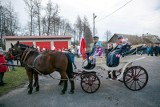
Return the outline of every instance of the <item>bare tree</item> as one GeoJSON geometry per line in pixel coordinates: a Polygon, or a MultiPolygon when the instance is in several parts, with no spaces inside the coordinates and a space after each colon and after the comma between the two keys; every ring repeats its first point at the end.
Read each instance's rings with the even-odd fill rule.
{"type": "Polygon", "coordinates": [[[37,19],[38,31],[39,37],[41,34],[41,1],[43,0],[34,0],[34,6],[35,4],[34,13],[37,19]]]}
{"type": "Polygon", "coordinates": [[[82,25],[83,23],[83,30],[84,34],[83,32],[85,40],[87,41],[86,44],[87,46],[91,45],[89,44],[92,43],[92,34],[88,20],[86,17],[84,17],[83,21],[82,25]]]}
{"type": "Polygon", "coordinates": [[[8,2],[6,6],[2,6],[0,3],[0,33],[1,37],[5,35],[7,36],[8,35],[12,35],[14,36],[16,32],[18,29],[18,28],[17,13],[13,11],[15,10],[13,8],[11,2],[8,2]]]}
{"type": "Polygon", "coordinates": [[[34,10],[34,4],[33,0],[24,0],[25,3],[27,7],[26,9],[30,17],[30,23],[29,21],[30,25],[29,27],[30,29],[30,36],[32,36],[33,30],[33,24],[34,10]]]}
{"type": "Polygon", "coordinates": [[[13,6],[12,6],[11,2],[9,2],[5,5],[2,5],[0,1],[0,37],[1,35],[0,42],[0,47],[6,48],[4,46],[4,41],[3,43],[2,37],[5,36],[12,35],[12,36],[16,35],[17,32],[19,27],[18,28],[17,14],[14,10],[13,6]]]}
{"type": "Polygon", "coordinates": [[[55,22],[56,16],[58,16],[59,11],[59,7],[56,3],[55,5],[50,1],[52,0],[49,0],[47,4],[46,10],[46,14],[45,17],[46,15],[47,25],[47,35],[50,35],[51,33],[52,28],[54,33],[55,35],[55,26],[56,26],[55,22]]]}
{"type": "Polygon", "coordinates": [[[76,30],[78,34],[78,41],[80,41],[83,30],[82,20],[81,20],[80,16],[78,16],[75,24],[76,30]]]}

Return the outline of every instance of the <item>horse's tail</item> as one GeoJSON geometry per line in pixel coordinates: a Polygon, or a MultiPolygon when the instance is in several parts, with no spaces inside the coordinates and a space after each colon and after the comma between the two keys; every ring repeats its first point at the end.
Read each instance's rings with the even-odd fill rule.
{"type": "Polygon", "coordinates": [[[67,53],[65,53],[66,56],[68,60],[67,71],[66,71],[69,78],[73,78],[73,68],[71,59],[69,54],[67,53]]]}

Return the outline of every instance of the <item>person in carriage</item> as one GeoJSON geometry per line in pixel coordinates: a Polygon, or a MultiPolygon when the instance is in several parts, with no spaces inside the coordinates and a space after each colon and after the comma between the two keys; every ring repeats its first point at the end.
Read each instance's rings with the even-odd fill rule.
{"type": "Polygon", "coordinates": [[[111,67],[115,67],[119,65],[119,60],[120,56],[123,56],[125,52],[126,53],[129,53],[130,47],[129,42],[128,44],[128,40],[129,39],[125,38],[126,39],[122,38],[122,36],[119,36],[118,39],[118,45],[109,53],[108,54],[107,58],[105,59],[107,59],[106,63],[107,61],[107,66],[111,67]]]}
{"type": "Polygon", "coordinates": [[[88,63],[84,68],[85,69],[90,69],[95,67],[94,63],[93,65],[90,59],[89,58],[90,56],[94,56],[93,55],[96,50],[96,44],[97,42],[102,49],[103,49],[102,43],[99,41],[99,37],[98,36],[94,36],[93,39],[93,45],[91,44],[93,46],[89,46],[91,47],[91,51],[87,52],[86,55],[88,63]]]}
{"type": "Polygon", "coordinates": [[[103,48],[102,48],[100,43],[98,41],[96,44],[96,49],[92,56],[89,57],[89,58],[91,62],[91,66],[92,65],[90,69],[93,69],[95,66],[96,60],[96,56],[103,56],[103,48]]]}

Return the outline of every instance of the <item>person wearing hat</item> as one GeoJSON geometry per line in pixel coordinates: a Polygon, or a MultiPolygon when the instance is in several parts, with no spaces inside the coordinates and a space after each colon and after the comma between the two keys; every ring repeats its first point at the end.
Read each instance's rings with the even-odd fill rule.
{"type": "Polygon", "coordinates": [[[2,65],[2,63],[6,63],[6,62],[5,58],[3,54],[3,50],[1,48],[0,51],[0,86],[2,86],[6,84],[6,83],[3,82],[4,73],[7,71],[7,66],[2,65]]]}
{"type": "Polygon", "coordinates": [[[118,35],[118,41],[116,43],[117,45],[121,43],[123,39],[124,38],[120,35],[118,35]]]}
{"type": "Polygon", "coordinates": [[[96,43],[99,43],[99,45],[102,49],[103,48],[102,45],[102,44],[99,40],[98,42],[99,38],[98,36],[94,36],[93,39],[93,43],[90,44],[93,45],[89,47],[91,47],[91,51],[90,51],[86,53],[88,64],[83,68],[88,69],[92,68],[96,65],[91,64],[91,61],[89,59],[90,56],[94,56],[93,55],[96,50],[96,43]]]}
{"type": "Polygon", "coordinates": [[[96,45],[96,49],[93,55],[88,58],[91,60],[91,67],[87,69],[93,69],[95,66],[96,60],[96,56],[102,56],[103,54],[103,50],[101,46],[100,42],[98,42],[94,45],[96,45]]]}

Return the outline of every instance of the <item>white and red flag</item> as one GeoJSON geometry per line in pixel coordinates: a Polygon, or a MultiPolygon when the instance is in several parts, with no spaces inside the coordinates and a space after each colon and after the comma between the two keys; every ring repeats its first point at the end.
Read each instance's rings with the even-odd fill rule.
{"type": "Polygon", "coordinates": [[[86,44],[83,34],[82,35],[80,43],[80,52],[82,55],[83,60],[86,59],[86,44]]]}

